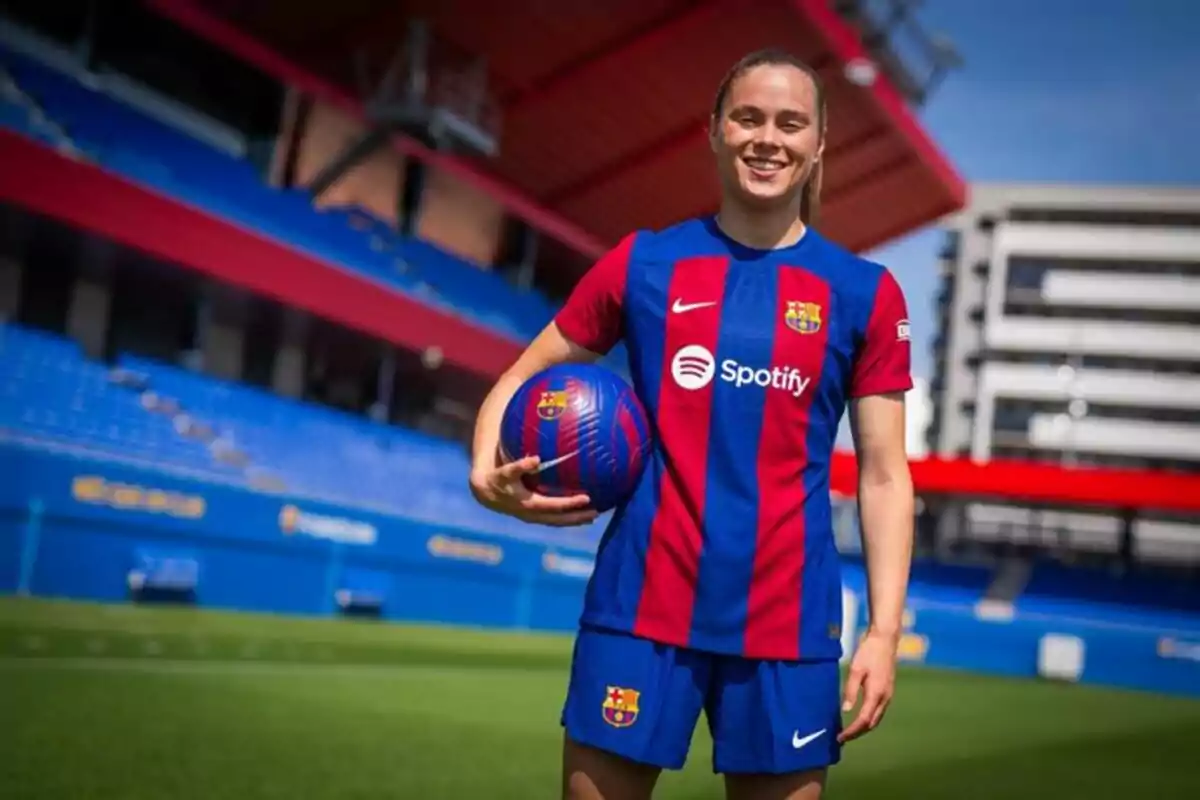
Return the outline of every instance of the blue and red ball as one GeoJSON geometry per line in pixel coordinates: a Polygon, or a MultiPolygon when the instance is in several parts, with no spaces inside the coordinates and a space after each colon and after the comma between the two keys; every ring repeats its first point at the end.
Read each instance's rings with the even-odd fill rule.
{"type": "Polygon", "coordinates": [[[604,512],[620,504],[632,493],[644,469],[651,450],[651,431],[648,417],[632,388],[618,374],[598,365],[568,364],[553,366],[529,378],[514,394],[504,412],[500,437],[501,457],[505,462],[533,455],[540,457],[539,471],[525,476],[525,485],[532,490],[552,497],[587,493],[594,509],[604,512]]]}

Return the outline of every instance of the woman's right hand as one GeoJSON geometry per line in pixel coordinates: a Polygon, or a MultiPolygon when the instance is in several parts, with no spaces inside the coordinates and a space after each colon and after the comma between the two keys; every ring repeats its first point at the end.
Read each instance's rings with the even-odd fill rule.
{"type": "Polygon", "coordinates": [[[597,511],[589,508],[590,498],[584,494],[561,497],[551,497],[531,491],[523,482],[522,477],[537,471],[540,461],[537,456],[530,456],[505,464],[498,464],[490,468],[475,468],[470,477],[470,488],[477,501],[491,510],[531,523],[563,527],[585,525],[596,519],[597,511]]]}

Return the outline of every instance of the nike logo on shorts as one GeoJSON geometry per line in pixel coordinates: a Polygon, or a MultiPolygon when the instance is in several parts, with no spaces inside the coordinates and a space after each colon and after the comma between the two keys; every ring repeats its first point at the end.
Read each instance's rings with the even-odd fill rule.
{"type": "Polygon", "coordinates": [[[792,745],[794,749],[800,749],[813,741],[825,733],[827,729],[823,729],[801,738],[799,731],[794,731],[792,741],[792,745]]]}

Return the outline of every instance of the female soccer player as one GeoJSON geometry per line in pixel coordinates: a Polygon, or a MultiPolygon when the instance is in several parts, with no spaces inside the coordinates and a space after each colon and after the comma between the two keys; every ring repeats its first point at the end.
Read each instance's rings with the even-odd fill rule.
{"type": "Polygon", "coordinates": [[[564,711],[563,797],[575,799],[636,800],[650,797],[661,770],[682,768],[702,709],[712,732],[714,769],[724,775],[729,800],[795,800],[820,797],[828,767],[840,760],[840,745],[878,726],[893,694],[895,660],[911,555],[913,496],[904,447],[904,393],[911,387],[909,330],[904,298],[890,272],[831,243],[814,230],[826,126],[821,84],[813,70],[784,52],[753,52],[735,65],[718,89],[709,132],[723,194],[719,213],[660,231],[631,233],[584,276],[564,307],[490,392],[478,416],[470,487],[488,508],[536,523],[573,526],[596,518],[585,497],[551,498],[526,491],[519,477],[538,466],[535,455],[498,467],[498,435],[503,409],[522,381],[554,363],[593,361],[623,338],[629,345],[631,376],[656,430],[654,456],[634,494],[615,514],[601,544],[586,594],[564,711]],[[829,468],[840,418],[848,405],[859,459],[858,493],[869,577],[870,626],[856,650],[844,689],[840,687],[841,581],[831,522],[829,468]],[[861,700],[856,716],[843,728],[841,715],[861,700]]]}

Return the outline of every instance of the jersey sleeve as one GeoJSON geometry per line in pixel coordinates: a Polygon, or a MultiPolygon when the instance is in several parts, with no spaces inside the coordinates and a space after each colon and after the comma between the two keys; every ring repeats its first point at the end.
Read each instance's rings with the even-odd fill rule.
{"type": "Polygon", "coordinates": [[[860,397],[895,392],[905,392],[912,388],[910,325],[905,298],[898,284],[889,271],[885,270],[878,284],[863,336],[863,341],[854,366],[850,397],[860,397]]]}
{"type": "Polygon", "coordinates": [[[623,308],[626,281],[635,234],[630,234],[614,248],[603,255],[581,278],[554,320],[561,333],[574,344],[601,355],[607,354],[623,336],[623,308]]]}

